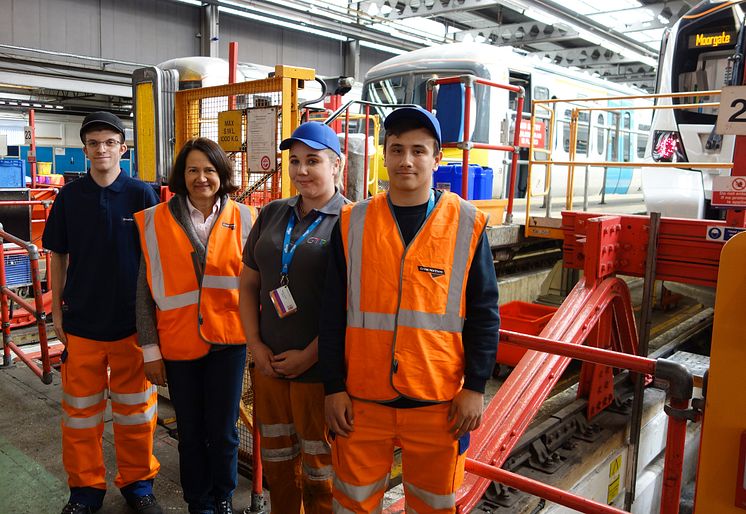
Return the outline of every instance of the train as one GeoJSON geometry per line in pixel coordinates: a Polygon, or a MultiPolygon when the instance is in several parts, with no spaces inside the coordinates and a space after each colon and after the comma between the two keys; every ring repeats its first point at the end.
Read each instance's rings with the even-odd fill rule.
{"type": "MultiPolygon", "coordinates": [[[[614,112],[581,112],[576,149],[577,161],[620,161],[632,162],[644,156],[650,127],[651,110],[627,110],[626,107],[651,105],[651,101],[642,98],[646,93],[636,88],[610,82],[583,72],[566,68],[519,53],[510,48],[477,43],[452,43],[415,50],[391,58],[371,68],[366,75],[363,84],[363,100],[381,104],[426,104],[426,85],[429,79],[468,74],[496,83],[523,86],[525,93],[523,118],[530,116],[531,100],[601,98],[588,105],[602,107],[617,106],[614,112]],[[615,97],[636,97],[632,99],[616,101],[602,99],[615,97]]],[[[516,93],[477,84],[470,99],[472,110],[470,129],[472,141],[496,145],[512,145],[512,134],[515,126],[517,97],[516,93]]],[[[539,161],[547,158],[549,149],[553,161],[565,161],[569,158],[570,130],[570,117],[574,102],[558,102],[554,104],[554,141],[549,142],[550,128],[548,111],[538,112],[533,137],[537,151],[533,159],[539,161]]],[[[639,169],[604,166],[588,166],[588,196],[640,194],[641,180],[639,169]]],[[[493,169],[492,199],[507,197],[510,155],[506,152],[490,150],[472,150],[470,161],[493,169]]],[[[515,195],[522,198],[529,191],[543,191],[545,187],[544,166],[533,166],[530,188],[528,182],[528,148],[520,150],[520,160],[515,195]]],[[[553,165],[551,169],[551,195],[556,198],[566,195],[568,166],[553,165]]],[[[575,172],[573,186],[574,194],[582,195],[586,187],[584,173],[575,172]]],[[[445,149],[444,161],[461,162],[461,150],[445,149]]],[[[392,107],[373,105],[371,112],[383,117],[391,111],[392,107]]],[[[437,89],[436,85],[434,106],[437,111],[437,89]]]]}
{"type": "Polygon", "coordinates": [[[696,95],[698,91],[717,91],[726,86],[741,85],[743,81],[744,21],[746,1],[704,1],[683,15],[664,35],[660,53],[656,92],[662,94],[694,92],[690,95],[674,98],[666,97],[658,99],[658,106],[689,104],[690,108],[656,110],[652,121],[650,143],[645,155],[649,162],[667,162],[679,165],[669,168],[643,167],[641,171],[643,192],[647,209],[669,217],[719,219],[723,212],[711,207],[713,181],[714,177],[730,175],[730,168],[699,168],[690,166],[686,163],[730,163],[733,158],[735,136],[717,134],[715,128],[718,108],[696,105],[720,101],[717,95],[696,95]]]}

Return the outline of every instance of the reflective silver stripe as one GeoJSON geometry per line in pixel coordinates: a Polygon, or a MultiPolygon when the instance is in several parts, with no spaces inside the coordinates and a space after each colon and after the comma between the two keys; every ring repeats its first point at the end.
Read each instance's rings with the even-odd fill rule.
{"type": "MultiPolygon", "coordinates": [[[[332,512],[335,514],[355,514],[354,511],[344,508],[336,499],[332,499],[332,512]]],[[[383,510],[383,501],[381,501],[378,506],[374,509],[370,511],[370,514],[381,514],[383,510]]]]}
{"type": "Polygon", "coordinates": [[[137,425],[151,422],[157,414],[157,403],[155,403],[143,413],[141,413],[126,415],[115,412],[113,412],[113,420],[114,424],[123,425],[137,425]]]}
{"type": "Polygon", "coordinates": [[[78,409],[84,409],[97,404],[106,399],[106,388],[102,391],[89,396],[80,397],[72,395],[63,391],[63,401],[70,407],[78,409]]]}
{"type": "Polygon", "coordinates": [[[260,424],[260,435],[263,437],[273,437],[290,436],[296,433],[294,424],[260,424]]]}
{"type": "MultiPolygon", "coordinates": [[[[403,309],[399,313],[399,326],[403,326],[428,330],[436,330],[454,332],[460,332],[463,327],[464,320],[460,315],[452,313],[441,314],[433,313],[428,313],[403,309]]],[[[396,319],[396,314],[390,314],[370,312],[361,312],[354,316],[355,324],[349,323],[357,328],[363,328],[387,331],[394,331],[396,319]]]]}
{"type": "Polygon", "coordinates": [[[195,290],[171,296],[166,296],[165,291],[163,270],[158,243],[157,235],[155,227],[155,211],[158,205],[144,210],[144,227],[146,247],[150,268],[152,295],[159,309],[163,311],[178,309],[190,305],[197,304],[199,297],[199,291],[195,290]]]}
{"type": "Polygon", "coordinates": [[[333,499],[332,504],[332,510],[333,514],[355,514],[354,512],[344,507],[335,499],[333,499]]]}
{"type": "Polygon", "coordinates": [[[135,405],[147,402],[153,394],[157,393],[157,389],[156,386],[152,386],[144,391],[136,393],[119,393],[111,392],[111,396],[112,402],[124,405],[135,405]]]}
{"type": "Polygon", "coordinates": [[[351,210],[348,231],[348,258],[347,265],[348,275],[347,279],[348,289],[348,324],[353,327],[358,327],[362,326],[360,303],[361,297],[362,259],[363,232],[366,215],[370,200],[365,200],[354,205],[351,210]]]}
{"type": "Polygon", "coordinates": [[[453,257],[453,261],[449,281],[449,287],[446,308],[446,314],[452,316],[458,316],[460,309],[461,293],[466,281],[466,272],[468,265],[472,235],[474,231],[477,209],[473,204],[460,200],[459,221],[457,231],[453,257]]]}
{"type": "Polygon", "coordinates": [[[242,242],[241,246],[242,250],[245,245],[253,223],[252,215],[252,211],[248,206],[241,204],[237,204],[239,208],[240,215],[241,221],[241,236],[242,242]]]}
{"type": "Polygon", "coordinates": [[[268,449],[262,448],[261,453],[262,459],[269,462],[281,462],[291,460],[300,455],[300,447],[296,442],[292,447],[288,447],[276,449],[268,449]]]}
{"type": "Polygon", "coordinates": [[[203,288],[224,289],[238,289],[239,285],[239,277],[227,276],[205,275],[203,277],[202,284],[203,288]]]}
{"type": "Polygon", "coordinates": [[[335,476],[333,485],[335,489],[339,491],[351,500],[361,503],[368,499],[378,492],[385,489],[387,485],[389,477],[388,474],[376,481],[367,485],[355,486],[342,481],[338,476],[335,476]]]}
{"type": "Polygon", "coordinates": [[[445,494],[436,494],[417,487],[410,483],[404,481],[405,496],[409,491],[434,509],[445,509],[454,508],[456,503],[455,500],[455,493],[445,494]]]}
{"type": "Polygon", "coordinates": [[[199,290],[194,290],[188,292],[166,297],[165,295],[159,299],[154,298],[160,310],[164,311],[173,310],[191,305],[197,304],[199,299],[199,290]]]}
{"type": "Polygon", "coordinates": [[[84,429],[97,427],[99,425],[103,423],[104,410],[91,416],[87,417],[72,417],[63,411],[62,418],[62,422],[66,427],[76,429],[84,429]]]}
{"type": "Polygon", "coordinates": [[[331,465],[321,466],[323,467],[316,468],[309,466],[306,462],[302,462],[302,468],[303,472],[309,480],[318,481],[322,481],[331,480],[333,477],[333,469],[331,465]]]}
{"type": "Polygon", "coordinates": [[[331,453],[331,448],[329,444],[324,441],[316,440],[301,440],[301,449],[303,453],[310,455],[325,455],[331,453]]]}

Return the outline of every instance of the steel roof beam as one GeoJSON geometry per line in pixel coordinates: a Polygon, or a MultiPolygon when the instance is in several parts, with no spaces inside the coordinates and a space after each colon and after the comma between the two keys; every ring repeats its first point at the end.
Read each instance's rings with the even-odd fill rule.
{"type": "Polygon", "coordinates": [[[638,62],[600,46],[589,46],[589,47],[552,51],[534,52],[531,54],[549,58],[557,64],[565,66],[588,66],[594,64],[608,64],[632,62],[638,62]]]}
{"type": "Polygon", "coordinates": [[[551,25],[535,22],[513,24],[496,26],[461,31],[454,34],[457,40],[462,40],[465,35],[477,36],[480,35],[491,41],[500,45],[516,45],[543,42],[553,42],[576,38],[578,37],[578,33],[573,30],[563,28],[559,26],[551,25]]]}

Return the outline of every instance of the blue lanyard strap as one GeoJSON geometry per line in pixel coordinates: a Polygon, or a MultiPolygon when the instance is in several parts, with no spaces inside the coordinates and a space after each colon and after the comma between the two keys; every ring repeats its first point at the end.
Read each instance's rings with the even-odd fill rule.
{"type": "Polygon", "coordinates": [[[292,232],[296,222],[296,216],[294,212],[291,213],[285,233],[282,252],[282,259],[281,282],[286,283],[290,264],[293,258],[297,247],[316,229],[323,219],[324,214],[319,212],[316,219],[312,222],[301,236],[291,245],[290,242],[292,232]]]}
{"type": "Polygon", "coordinates": [[[428,201],[426,215],[426,219],[427,219],[434,208],[435,199],[434,190],[432,189],[431,188],[430,193],[429,199],[428,201]]]}

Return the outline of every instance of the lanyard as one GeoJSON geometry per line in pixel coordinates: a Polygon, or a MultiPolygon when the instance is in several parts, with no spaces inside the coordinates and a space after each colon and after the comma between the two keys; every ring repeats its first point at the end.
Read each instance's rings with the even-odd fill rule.
{"type": "Polygon", "coordinates": [[[428,218],[434,207],[435,199],[434,194],[434,190],[431,189],[426,212],[426,219],[428,218]]]}
{"type": "Polygon", "coordinates": [[[282,253],[281,285],[286,285],[290,263],[291,263],[298,245],[300,244],[316,229],[323,219],[324,213],[319,213],[317,217],[309,226],[301,236],[291,246],[290,242],[291,234],[296,223],[296,215],[292,211],[285,232],[282,253]]]}

